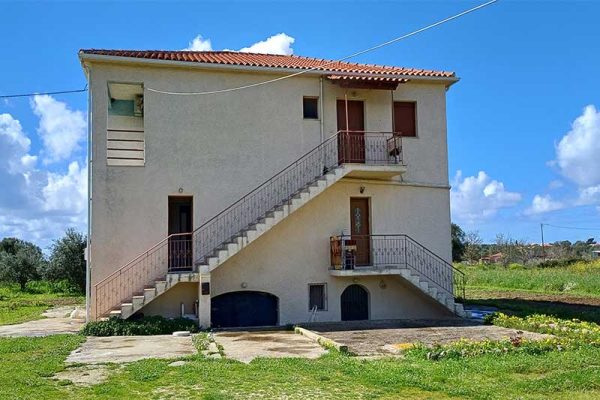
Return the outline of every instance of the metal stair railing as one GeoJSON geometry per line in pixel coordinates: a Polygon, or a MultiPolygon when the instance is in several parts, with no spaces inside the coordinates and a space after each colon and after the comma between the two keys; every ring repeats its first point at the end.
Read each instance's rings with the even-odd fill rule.
{"type": "Polygon", "coordinates": [[[308,186],[324,176],[328,172],[342,164],[351,162],[372,165],[400,164],[402,160],[401,153],[401,138],[386,132],[340,131],[313,149],[262,184],[219,213],[194,231],[194,250],[196,263],[203,263],[217,249],[266,215],[279,207],[289,203],[293,197],[308,186]],[[389,148],[392,141],[396,146],[395,154],[389,148]]]}
{"type": "Polygon", "coordinates": [[[364,267],[390,267],[395,266],[408,268],[431,283],[438,289],[443,291],[455,299],[465,299],[465,278],[464,273],[406,234],[375,234],[373,235],[343,235],[330,238],[332,262],[332,266],[341,265],[342,269],[361,268],[360,262],[365,263],[364,267]],[[346,242],[352,246],[351,254],[346,254],[346,242]],[[340,257],[336,261],[333,257],[340,257]]]}
{"type": "Polygon", "coordinates": [[[169,253],[169,244],[180,235],[190,241],[185,250],[193,252],[192,260],[196,266],[203,262],[222,246],[279,207],[290,203],[293,197],[329,172],[345,163],[358,163],[372,165],[402,164],[402,138],[389,132],[339,131],[222,211],[190,233],[171,235],[145,251],[98,283],[93,287],[95,318],[103,316],[123,302],[128,300],[136,293],[143,292],[144,287],[170,272],[169,253]]]}

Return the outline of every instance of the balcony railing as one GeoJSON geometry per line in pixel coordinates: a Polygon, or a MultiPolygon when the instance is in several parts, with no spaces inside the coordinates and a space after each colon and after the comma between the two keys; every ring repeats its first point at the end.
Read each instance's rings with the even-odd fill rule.
{"type": "Polygon", "coordinates": [[[449,263],[407,235],[399,234],[395,235],[348,235],[334,236],[330,238],[331,256],[331,268],[342,270],[359,270],[363,268],[407,268],[417,273],[440,289],[456,298],[465,298],[465,281],[464,274],[449,263]]]}

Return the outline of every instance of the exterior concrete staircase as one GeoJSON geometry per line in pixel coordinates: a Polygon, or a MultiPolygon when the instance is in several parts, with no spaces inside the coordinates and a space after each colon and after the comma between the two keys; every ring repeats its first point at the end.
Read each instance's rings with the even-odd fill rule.
{"type": "MultiPolygon", "coordinates": [[[[94,315],[96,319],[110,317],[128,318],[180,282],[198,282],[202,274],[208,274],[313,199],[346,176],[395,176],[404,172],[407,168],[402,162],[401,139],[392,135],[354,136],[341,132],[324,142],[191,233],[170,235],[92,287],[95,298],[94,315]],[[193,260],[193,265],[188,265],[192,271],[172,270],[172,259],[183,253],[185,259],[193,260]],[[362,159],[356,163],[356,154],[361,154],[362,159]],[[342,157],[351,157],[348,161],[342,157]]],[[[415,275],[406,271],[397,272],[404,278],[458,315],[464,314],[460,305],[455,304],[450,290],[449,295],[436,291],[435,284],[424,274],[415,275]]]]}
{"type": "Polygon", "coordinates": [[[177,273],[169,273],[164,278],[155,280],[153,285],[149,285],[142,290],[144,291],[133,295],[130,301],[121,303],[120,308],[113,309],[109,313],[108,317],[117,317],[126,319],[137,312],[177,284],[181,282],[199,282],[199,274],[194,272],[179,272],[177,273]]]}
{"type": "Polygon", "coordinates": [[[209,273],[223,263],[260,237],[286,218],[306,204],[354,170],[362,168],[360,165],[347,164],[333,169],[297,192],[287,201],[277,206],[255,222],[232,237],[227,242],[215,249],[215,251],[201,262],[197,263],[196,265],[200,273],[209,273]]]}
{"type": "Polygon", "coordinates": [[[127,318],[135,313],[180,282],[198,282],[200,274],[209,273],[256,240],[290,215],[309,202],[328,188],[350,173],[357,170],[364,170],[366,166],[350,164],[346,164],[334,168],[300,190],[285,202],[279,205],[239,232],[227,242],[218,247],[202,262],[197,262],[195,266],[195,272],[177,272],[169,273],[146,286],[141,293],[136,294],[109,312],[109,316],[127,318]]]}

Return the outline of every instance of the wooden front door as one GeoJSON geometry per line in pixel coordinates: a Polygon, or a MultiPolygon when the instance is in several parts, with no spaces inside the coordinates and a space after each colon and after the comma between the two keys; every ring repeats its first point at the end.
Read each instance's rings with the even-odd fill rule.
{"type": "Polygon", "coordinates": [[[369,205],[369,198],[350,198],[350,205],[351,239],[355,241],[357,247],[356,252],[356,266],[366,266],[370,265],[370,247],[370,228],[369,205]]]}
{"type": "Polygon", "coordinates": [[[168,207],[168,228],[169,240],[168,247],[169,271],[186,270],[192,270],[192,237],[191,233],[193,230],[193,198],[190,196],[170,196],[168,207]],[[176,234],[187,233],[184,235],[178,235],[176,234]]]}
{"type": "Polygon", "coordinates": [[[340,163],[365,163],[364,112],[364,105],[363,101],[350,100],[346,102],[345,100],[337,100],[337,125],[338,131],[348,131],[340,134],[338,138],[338,158],[340,163]]]}

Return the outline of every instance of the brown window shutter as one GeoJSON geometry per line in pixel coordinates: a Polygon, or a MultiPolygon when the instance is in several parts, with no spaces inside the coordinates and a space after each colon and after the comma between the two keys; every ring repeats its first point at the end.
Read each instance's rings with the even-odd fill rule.
{"type": "Polygon", "coordinates": [[[403,136],[414,137],[416,136],[416,102],[394,102],[394,110],[393,131],[399,135],[403,136]]]}

